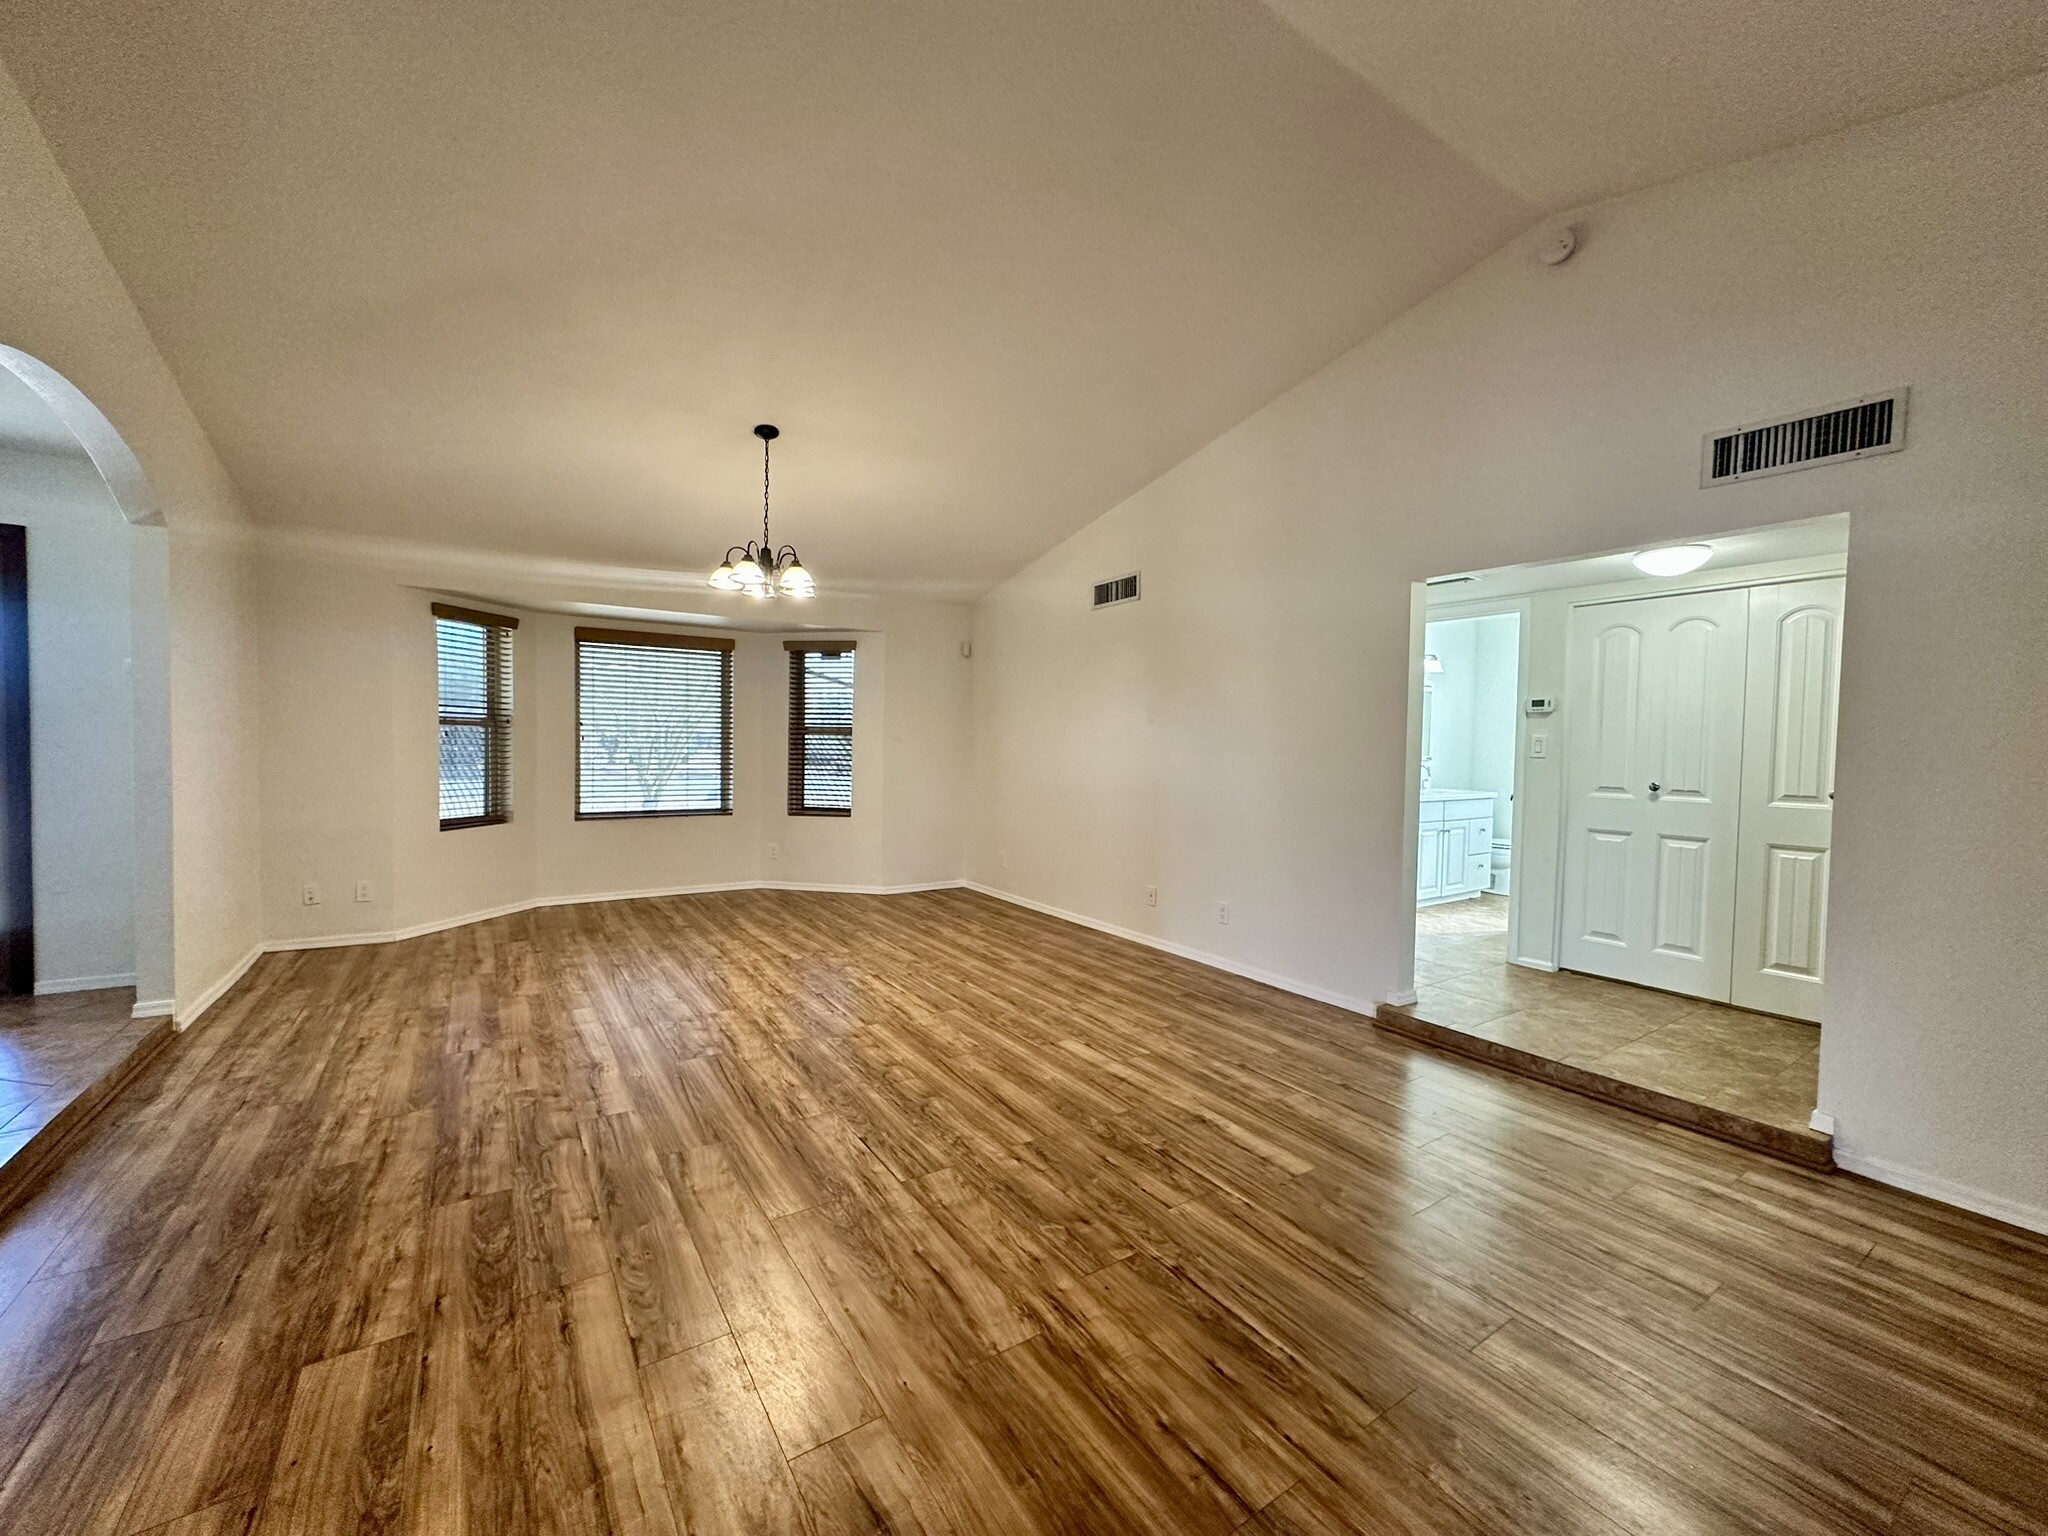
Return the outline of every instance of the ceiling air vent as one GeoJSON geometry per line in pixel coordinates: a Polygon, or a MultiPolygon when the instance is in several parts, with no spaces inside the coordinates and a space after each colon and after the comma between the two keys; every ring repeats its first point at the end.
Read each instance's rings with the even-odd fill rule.
{"type": "Polygon", "coordinates": [[[1093,606],[1097,608],[1137,600],[1140,595],[1140,577],[1136,572],[1110,580],[1096,583],[1093,588],[1093,606]]]}
{"type": "Polygon", "coordinates": [[[1707,435],[1703,444],[1701,485],[1707,487],[1896,451],[1903,447],[1908,389],[1903,388],[1850,401],[1802,417],[1765,422],[1707,435]]]}

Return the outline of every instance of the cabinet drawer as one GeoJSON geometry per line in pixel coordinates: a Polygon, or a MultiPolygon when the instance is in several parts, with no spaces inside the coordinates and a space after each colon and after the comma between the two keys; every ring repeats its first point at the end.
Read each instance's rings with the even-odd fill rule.
{"type": "Polygon", "coordinates": [[[1482,891],[1489,888],[1491,881],[1491,859],[1490,853],[1468,856],[1464,882],[1467,888],[1482,891]]]}

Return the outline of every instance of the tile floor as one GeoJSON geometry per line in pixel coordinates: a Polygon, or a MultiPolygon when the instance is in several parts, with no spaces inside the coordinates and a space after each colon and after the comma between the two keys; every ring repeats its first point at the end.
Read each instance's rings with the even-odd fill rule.
{"type": "Polygon", "coordinates": [[[161,1019],[132,1020],[133,988],[120,988],[37,997],[0,997],[0,1169],[60,1112],[126,1059],[138,1044],[164,1023],[161,1019]]]}
{"type": "Polygon", "coordinates": [[[1546,973],[1506,963],[1507,897],[1492,894],[1417,911],[1416,1014],[1433,1022],[1663,1093],[1789,1129],[1804,1130],[1815,1105],[1819,1033],[1815,1026],[1572,973],[1546,973]]]}

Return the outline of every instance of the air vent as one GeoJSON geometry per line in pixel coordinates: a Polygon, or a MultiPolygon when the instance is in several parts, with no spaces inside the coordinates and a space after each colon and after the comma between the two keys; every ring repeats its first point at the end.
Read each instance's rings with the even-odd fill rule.
{"type": "Polygon", "coordinates": [[[1097,608],[1137,600],[1140,595],[1140,577],[1136,572],[1113,579],[1097,583],[1093,589],[1093,606],[1097,608]]]}
{"type": "Polygon", "coordinates": [[[1908,390],[1902,389],[1864,397],[1802,417],[1760,423],[1706,436],[1703,446],[1701,486],[1713,486],[1896,451],[1903,447],[1908,390]]]}

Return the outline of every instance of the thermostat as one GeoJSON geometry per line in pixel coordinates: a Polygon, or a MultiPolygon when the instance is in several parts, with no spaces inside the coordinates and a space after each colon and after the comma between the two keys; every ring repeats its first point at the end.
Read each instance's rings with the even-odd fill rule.
{"type": "Polygon", "coordinates": [[[1535,697],[1527,700],[1526,713],[1530,715],[1546,715],[1552,713],[1556,706],[1556,699],[1549,697],[1535,697]]]}

